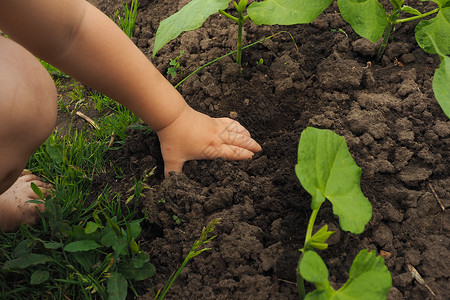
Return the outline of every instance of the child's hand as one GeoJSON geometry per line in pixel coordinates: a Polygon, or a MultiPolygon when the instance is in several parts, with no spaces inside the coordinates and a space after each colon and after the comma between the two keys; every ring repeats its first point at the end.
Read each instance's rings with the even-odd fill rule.
{"type": "Polygon", "coordinates": [[[226,118],[212,118],[194,110],[187,105],[181,115],[170,125],[157,132],[161,146],[161,150],[165,165],[165,173],[166,177],[170,171],[181,172],[184,164],[187,160],[202,159],[213,159],[221,157],[231,160],[243,160],[252,158],[255,152],[260,152],[261,146],[250,137],[250,133],[241,125],[236,121],[226,118]]]}

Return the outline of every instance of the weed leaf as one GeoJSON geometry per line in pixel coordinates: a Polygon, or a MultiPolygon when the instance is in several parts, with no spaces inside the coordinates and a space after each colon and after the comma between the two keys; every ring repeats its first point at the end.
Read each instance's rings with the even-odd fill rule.
{"type": "Polygon", "coordinates": [[[387,25],[387,18],[386,13],[382,5],[376,0],[338,0],[339,9],[343,19],[349,23],[355,31],[357,33],[361,36],[366,38],[375,43],[382,36],[387,25]]]}
{"type": "Polygon", "coordinates": [[[347,145],[344,138],[336,134],[330,130],[323,130],[309,127],[302,132],[299,144],[298,153],[298,163],[295,168],[297,176],[305,189],[312,197],[311,209],[317,209],[327,198],[333,205],[333,210],[334,214],[339,216],[340,225],[343,230],[355,233],[359,233],[363,232],[365,226],[371,218],[372,212],[371,204],[363,194],[360,188],[360,183],[361,169],[357,166],[347,148],[347,145]]]}
{"type": "Polygon", "coordinates": [[[182,32],[196,29],[200,27],[210,15],[216,13],[221,9],[226,9],[228,6],[229,0],[192,0],[179,11],[162,21],[156,33],[152,57],[154,57],[156,54],[165,44],[179,36],[182,32]]]}
{"type": "Polygon", "coordinates": [[[31,253],[19,257],[15,259],[8,261],[3,265],[2,269],[5,270],[20,269],[24,269],[30,266],[41,264],[44,264],[52,260],[51,258],[45,255],[31,253]]]}
{"type": "Polygon", "coordinates": [[[320,15],[324,9],[328,7],[331,4],[332,0],[313,0],[315,1],[307,0],[267,0],[260,2],[253,2],[247,9],[248,15],[255,24],[260,25],[264,24],[267,25],[286,25],[310,23],[320,15]]]}
{"type": "Polygon", "coordinates": [[[440,51],[445,55],[450,55],[450,6],[445,8],[441,9],[435,17],[429,20],[423,20],[416,26],[415,30],[415,34],[417,42],[421,48],[425,51],[429,53],[436,54],[436,48],[431,40],[431,37],[435,42],[440,51]]]}
{"type": "Polygon", "coordinates": [[[101,247],[101,246],[94,241],[92,240],[82,240],[80,241],[76,241],[68,244],[64,247],[64,251],[69,252],[77,252],[93,250],[98,248],[101,247]]]}
{"type": "Polygon", "coordinates": [[[123,275],[119,273],[114,272],[109,275],[112,276],[108,279],[107,286],[108,299],[111,300],[119,300],[126,299],[127,294],[127,290],[128,284],[126,279],[123,275]]]}
{"type": "Polygon", "coordinates": [[[42,283],[48,280],[49,276],[49,272],[45,270],[36,270],[38,271],[33,272],[30,279],[30,284],[35,285],[37,285],[42,283]]]}
{"type": "Polygon", "coordinates": [[[104,227],[100,224],[89,221],[86,226],[85,231],[86,234],[90,234],[95,232],[96,231],[98,230],[96,229],[102,228],[104,227]]]}
{"type": "Polygon", "coordinates": [[[44,199],[43,193],[41,189],[33,182],[31,182],[31,187],[33,191],[40,199],[44,199]]]}
{"type": "Polygon", "coordinates": [[[148,262],[146,262],[139,268],[133,268],[133,266],[129,264],[126,264],[119,269],[120,273],[124,275],[128,280],[134,280],[138,281],[147,279],[148,278],[153,276],[156,272],[155,266],[148,262]]]}

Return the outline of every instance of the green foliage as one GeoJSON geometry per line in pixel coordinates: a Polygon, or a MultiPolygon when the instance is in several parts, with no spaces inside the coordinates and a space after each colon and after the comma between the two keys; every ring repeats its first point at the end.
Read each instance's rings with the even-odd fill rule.
{"type": "Polygon", "coordinates": [[[353,0],[338,0],[339,8],[341,14],[344,20],[346,20],[358,34],[374,42],[376,42],[382,35],[386,27],[387,23],[386,13],[382,5],[376,0],[367,0],[363,1],[353,0]]]}
{"type": "Polygon", "coordinates": [[[136,19],[137,17],[137,11],[139,4],[137,0],[132,0],[129,8],[127,3],[122,2],[123,11],[123,15],[117,10],[115,15],[113,19],[124,32],[127,36],[131,38],[134,33],[136,19]]]}
{"type": "MultiPolygon", "coordinates": [[[[44,285],[48,289],[56,289],[62,284],[69,291],[71,285],[79,285],[92,294],[98,294],[101,298],[116,299],[126,299],[129,282],[145,279],[155,274],[155,268],[149,261],[149,255],[139,249],[136,241],[141,231],[140,223],[143,219],[126,222],[122,224],[118,223],[116,216],[110,218],[103,208],[92,212],[91,217],[85,217],[92,220],[84,224],[69,226],[58,212],[62,209],[54,209],[59,206],[49,195],[46,200],[46,212],[42,213],[44,217],[67,226],[44,226],[44,230],[40,233],[45,239],[30,234],[24,225],[21,229],[27,237],[17,244],[11,243],[12,250],[2,267],[0,273],[5,274],[16,273],[26,280],[28,278],[30,285],[44,285]]],[[[78,299],[85,299],[84,296],[78,299]]]]}
{"type": "Polygon", "coordinates": [[[375,251],[368,252],[367,250],[362,250],[356,257],[351,267],[348,281],[337,291],[332,288],[328,279],[328,271],[326,265],[317,253],[313,251],[306,251],[299,265],[299,271],[305,280],[314,283],[316,290],[307,294],[305,299],[327,300],[350,299],[382,300],[387,298],[392,283],[392,279],[382,257],[376,255],[375,251]]]}
{"type": "Polygon", "coordinates": [[[230,1],[228,0],[192,0],[185,6],[181,10],[162,21],[156,33],[153,51],[153,58],[163,46],[183,32],[193,30],[199,28],[211,14],[216,13],[221,9],[225,9],[230,1]]]}
{"type": "Polygon", "coordinates": [[[450,119],[450,84],[449,86],[450,78],[450,57],[443,54],[440,50],[438,46],[434,43],[434,39],[430,36],[430,41],[434,44],[435,50],[438,54],[441,60],[441,63],[439,67],[435,72],[433,80],[433,88],[435,96],[443,111],[450,119]]]}
{"type": "Polygon", "coordinates": [[[254,2],[248,7],[247,12],[253,22],[258,25],[288,25],[309,23],[316,19],[322,12],[326,8],[331,4],[333,0],[317,0],[313,1],[307,0],[267,0],[260,2],[254,2]]]}
{"type": "Polygon", "coordinates": [[[174,78],[176,77],[178,72],[183,73],[181,68],[179,60],[184,52],[185,51],[181,50],[180,53],[181,54],[174,59],[170,59],[169,63],[170,67],[167,70],[167,74],[172,76],[174,78]]]}
{"type": "Polygon", "coordinates": [[[436,48],[431,40],[433,39],[440,52],[450,56],[450,2],[449,0],[447,3],[449,7],[441,8],[434,18],[427,20],[423,20],[416,26],[415,31],[415,36],[418,43],[421,48],[425,51],[433,54],[437,53],[436,48]]]}
{"type": "Polygon", "coordinates": [[[344,230],[354,233],[361,233],[371,217],[372,207],[369,201],[365,198],[360,189],[360,180],[361,170],[355,163],[349,152],[344,138],[329,130],[316,129],[309,127],[302,132],[298,149],[298,163],[295,168],[297,176],[305,189],[313,198],[311,204],[312,212],[307,229],[304,246],[300,251],[302,252],[297,269],[297,283],[301,299],[385,299],[392,283],[391,275],[384,264],[384,260],[373,252],[361,251],[354,261],[350,273],[349,279],[345,285],[337,291],[332,288],[328,280],[328,270],[325,264],[318,254],[313,249],[324,250],[328,248],[327,240],[334,232],[328,230],[328,225],[324,226],[313,235],[313,227],[321,205],[328,198],[333,206],[333,213],[339,216],[340,227],[344,230]],[[316,290],[306,295],[304,279],[315,284],[316,290]]]}
{"type": "Polygon", "coordinates": [[[308,128],[302,132],[298,150],[298,163],[295,168],[297,176],[305,189],[311,194],[313,198],[311,205],[312,210],[318,209],[323,202],[327,199],[333,204],[333,213],[339,216],[340,224],[343,229],[355,233],[361,233],[371,217],[372,210],[370,202],[365,197],[360,188],[360,182],[361,170],[354,162],[352,157],[347,148],[347,145],[344,138],[337,135],[329,130],[321,130],[313,128],[308,128]]]}
{"type": "Polygon", "coordinates": [[[244,16],[244,12],[247,7],[248,0],[240,0],[239,3],[233,1],[234,6],[238,16],[236,17],[224,11],[228,6],[231,0],[192,0],[179,11],[161,22],[155,37],[155,42],[153,50],[153,57],[165,44],[179,36],[182,32],[197,29],[203,24],[210,15],[218,12],[237,23],[238,27],[237,53],[236,62],[241,66],[242,39],[242,25],[249,17],[258,25],[266,24],[271,25],[275,24],[286,25],[312,22],[333,0],[318,0],[314,1],[302,0],[290,0],[286,1],[266,0],[262,2],[254,2],[248,6],[247,13],[249,14],[244,16]],[[299,11],[298,7],[305,8],[299,11]]]}

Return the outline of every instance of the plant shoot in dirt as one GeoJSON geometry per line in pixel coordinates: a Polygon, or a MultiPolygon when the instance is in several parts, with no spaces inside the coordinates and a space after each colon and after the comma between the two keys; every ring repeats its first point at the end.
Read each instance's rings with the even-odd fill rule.
{"type": "Polygon", "coordinates": [[[183,74],[180,63],[179,61],[184,52],[184,50],[181,50],[180,53],[181,54],[174,59],[170,59],[169,62],[170,67],[167,70],[167,74],[172,76],[174,78],[177,76],[178,72],[182,74],[183,74]]]}
{"type": "Polygon", "coordinates": [[[267,0],[260,2],[254,2],[247,7],[248,0],[233,1],[233,6],[236,11],[237,17],[225,11],[231,1],[227,0],[192,0],[179,11],[162,21],[157,31],[153,51],[153,57],[166,44],[177,37],[183,32],[193,30],[199,28],[206,20],[211,15],[218,12],[223,15],[232,20],[238,24],[238,31],[236,59],[237,64],[241,67],[242,51],[242,37],[243,25],[246,20],[250,18],[255,24],[260,25],[264,24],[269,25],[279,24],[280,25],[288,25],[304,23],[308,23],[314,20],[333,0],[316,0],[312,4],[310,0],[293,0],[287,1],[267,0]],[[298,7],[307,7],[307,9],[299,10],[298,7]],[[247,15],[244,14],[247,9],[247,15]]]}
{"type": "Polygon", "coordinates": [[[308,128],[302,132],[298,149],[298,162],[295,168],[296,174],[305,190],[312,196],[311,208],[312,212],[308,225],[305,240],[297,270],[297,283],[301,299],[341,299],[338,297],[347,297],[357,299],[385,299],[391,285],[391,277],[382,257],[376,257],[375,253],[364,250],[360,252],[354,261],[350,273],[349,281],[337,291],[332,288],[328,280],[328,271],[323,261],[314,249],[324,250],[328,248],[327,240],[333,233],[326,224],[313,235],[314,223],[323,202],[328,199],[333,207],[333,213],[339,217],[339,224],[342,229],[357,234],[361,233],[372,216],[372,206],[360,189],[360,182],[361,170],[355,163],[348,149],[344,138],[329,130],[323,130],[312,128],[308,128]],[[304,280],[312,282],[316,285],[316,291],[306,294],[304,284],[304,280]]]}
{"type": "Polygon", "coordinates": [[[200,248],[208,243],[217,236],[213,236],[208,238],[208,234],[212,232],[217,224],[222,220],[219,218],[211,221],[202,231],[201,235],[199,239],[195,241],[185,259],[182,264],[175,273],[172,274],[166,283],[163,289],[159,290],[157,294],[154,299],[157,300],[162,300],[165,296],[176,279],[181,273],[187,264],[191,259],[205,251],[212,249],[210,248],[200,248]]]}
{"type": "Polygon", "coordinates": [[[137,17],[137,11],[139,4],[137,0],[132,0],[129,8],[127,3],[122,2],[123,11],[122,15],[117,9],[115,16],[114,15],[113,19],[120,28],[124,31],[127,36],[131,38],[134,33],[136,19],[137,17]]]}

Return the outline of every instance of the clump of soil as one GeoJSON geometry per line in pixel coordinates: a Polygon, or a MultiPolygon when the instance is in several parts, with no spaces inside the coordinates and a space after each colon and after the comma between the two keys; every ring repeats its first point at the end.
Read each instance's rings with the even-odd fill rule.
{"type": "MultiPolygon", "coordinates": [[[[133,183],[132,179],[157,166],[156,174],[148,180],[149,187],[141,201],[149,216],[142,241],[151,255],[151,260],[158,270],[155,277],[140,284],[139,289],[143,299],[151,298],[183,260],[193,243],[210,220],[222,218],[214,233],[218,236],[208,245],[212,249],[193,259],[170,290],[167,299],[297,299],[295,272],[310,212],[310,195],[303,190],[294,172],[300,133],[308,126],[330,129],[345,137],[355,161],[362,169],[361,188],[373,206],[373,217],[363,234],[355,235],[340,230],[329,203],[322,208],[317,220],[337,231],[330,240],[330,247],[321,253],[330,271],[330,279],[337,288],[346,281],[352,261],[359,251],[366,248],[382,253],[394,280],[389,299],[447,299],[450,292],[450,182],[449,171],[450,123],[437,104],[432,91],[432,76],[439,62],[438,57],[424,53],[414,41],[414,23],[399,25],[381,63],[372,62],[377,46],[356,35],[337,13],[335,3],[312,24],[291,26],[258,26],[248,23],[245,28],[245,39],[248,44],[281,30],[287,30],[293,35],[299,48],[299,53],[288,35],[281,35],[244,51],[242,77],[236,76],[236,67],[232,58],[228,57],[203,70],[184,83],[179,90],[193,108],[213,116],[232,116],[247,128],[264,149],[251,160],[242,162],[229,162],[224,160],[187,162],[183,173],[164,179],[157,137],[132,130],[123,149],[108,153],[110,161],[124,169],[125,178],[117,183],[112,173],[109,179],[116,188],[126,192],[133,183]],[[436,296],[432,296],[430,290],[413,279],[408,264],[417,269],[436,296]],[[261,57],[264,62],[261,66],[256,63],[261,57]],[[341,28],[346,34],[332,30],[341,28]],[[438,199],[447,210],[441,209],[438,199]]],[[[235,49],[236,26],[218,14],[209,18],[201,29],[186,33],[160,50],[154,62],[162,73],[166,72],[169,60],[185,50],[180,61],[186,75],[208,61],[235,49]]],[[[141,1],[134,41],[150,57],[158,23],[182,7],[187,1],[141,1]]],[[[108,15],[118,8],[106,1],[96,4],[108,15]]],[[[415,8],[433,4],[414,1],[415,8]]],[[[175,84],[180,77],[171,80],[175,84]]]]}

